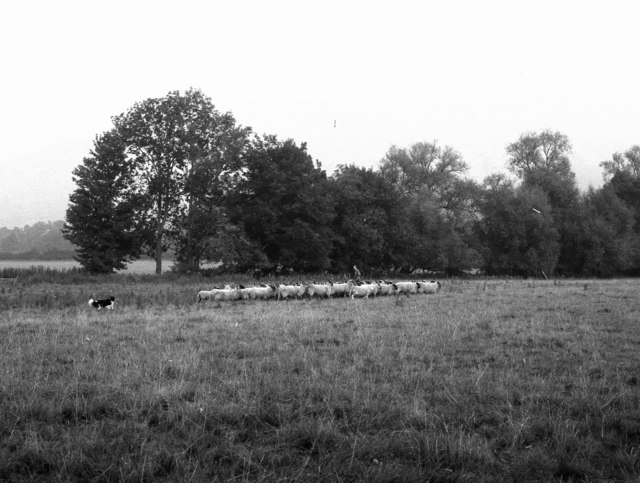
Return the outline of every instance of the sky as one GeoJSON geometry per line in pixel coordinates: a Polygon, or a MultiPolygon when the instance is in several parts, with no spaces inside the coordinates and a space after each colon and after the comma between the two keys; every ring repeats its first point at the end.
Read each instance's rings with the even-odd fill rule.
{"type": "Polygon", "coordinates": [[[251,127],[254,132],[307,143],[308,152],[330,174],[342,163],[375,168],[391,146],[407,147],[416,142],[434,142],[457,150],[469,166],[468,177],[480,181],[491,173],[506,172],[506,147],[526,132],[558,131],[568,136],[573,148],[570,158],[580,189],[602,186],[601,162],[640,143],[640,53],[637,32],[640,5],[633,1],[400,1],[226,1],[47,1],[1,2],[0,7],[0,226],[11,227],[64,219],[70,193],[75,189],[71,173],[90,152],[94,138],[112,127],[111,119],[144,99],[164,96],[170,91],[197,88],[211,98],[217,110],[232,113],[238,124],[251,127]]]}

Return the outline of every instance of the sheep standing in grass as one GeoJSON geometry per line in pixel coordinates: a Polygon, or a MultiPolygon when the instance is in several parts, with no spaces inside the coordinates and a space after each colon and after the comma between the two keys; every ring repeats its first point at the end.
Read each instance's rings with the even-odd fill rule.
{"type": "Polygon", "coordinates": [[[346,283],[335,283],[330,282],[321,284],[315,283],[280,284],[276,286],[263,284],[259,286],[243,287],[242,285],[233,288],[228,284],[224,289],[214,288],[208,291],[199,291],[197,301],[213,300],[217,301],[228,300],[249,299],[254,300],[259,299],[264,300],[275,297],[279,300],[295,297],[299,299],[305,295],[329,298],[333,295],[368,298],[383,295],[403,294],[408,295],[417,293],[428,294],[436,294],[440,289],[442,284],[438,281],[402,281],[398,282],[378,281],[359,282],[350,280],[346,283]]]}
{"type": "Polygon", "coordinates": [[[199,303],[206,300],[211,300],[211,299],[213,295],[210,291],[205,290],[203,291],[199,291],[197,295],[197,302],[199,303]]]}
{"type": "Polygon", "coordinates": [[[324,284],[320,284],[312,283],[307,285],[306,292],[310,297],[314,297],[316,295],[322,297],[330,298],[332,291],[332,285],[328,283],[324,284]]]}
{"type": "Polygon", "coordinates": [[[212,298],[215,300],[237,300],[241,298],[241,290],[240,286],[235,288],[216,290],[212,298]]]}
{"type": "Polygon", "coordinates": [[[275,295],[276,289],[274,286],[268,285],[260,285],[262,286],[252,287],[248,294],[251,299],[267,299],[271,298],[275,295]]]}
{"type": "Polygon", "coordinates": [[[240,294],[242,299],[245,300],[252,298],[251,295],[252,290],[256,287],[253,286],[249,287],[244,287],[243,285],[240,289],[240,294]]]}
{"type": "Polygon", "coordinates": [[[302,298],[307,288],[301,283],[293,285],[283,284],[279,284],[276,290],[276,296],[278,300],[286,299],[290,297],[302,298]]]}
{"type": "Polygon", "coordinates": [[[239,287],[237,288],[213,289],[209,291],[201,291],[198,293],[197,300],[199,302],[206,300],[212,300],[216,301],[225,300],[237,300],[242,297],[241,288],[239,287]]]}
{"type": "Polygon", "coordinates": [[[350,288],[348,283],[333,283],[332,286],[332,295],[346,297],[350,295],[349,291],[349,287],[350,288]]]}
{"type": "Polygon", "coordinates": [[[379,289],[379,294],[382,295],[392,295],[396,293],[396,288],[395,284],[390,282],[384,281],[379,281],[378,284],[380,288],[379,289]]]}
{"type": "Polygon", "coordinates": [[[367,283],[359,284],[352,282],[354,281],[349,281],[350,288],[349,291],[351,298],[360,297],[367,298],[371,295],[375,296],[375,292],[376,286],[373,284],[367,283]]]}
{"type": "Polygon", "coordinates": [[[438,281],[417,281],[418,288],[417,289],[417,293],[430,294],[435,294],[440,288],[442,284],[438,281]]]}
{"type": "Polygon", "coordinates": [[[395,285],[397,289],[396,293],[400,294],[404,294],[408,295],[417,293],[418,286],[416,282],[408,281],[401,282],[396,282],[395,285]]]}

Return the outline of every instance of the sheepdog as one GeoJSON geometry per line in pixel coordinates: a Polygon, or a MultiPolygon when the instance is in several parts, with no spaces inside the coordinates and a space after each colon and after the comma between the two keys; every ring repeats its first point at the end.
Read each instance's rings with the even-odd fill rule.
{"type": "Polygon", "coordinates": [[[90,299],[88,303],[89,306],[98,309],[96,310],[101,310],[103,307],[110,310],[114,310],[115,298],[116,297],[112,296],[110,298],[99,300],[90,299]]]}

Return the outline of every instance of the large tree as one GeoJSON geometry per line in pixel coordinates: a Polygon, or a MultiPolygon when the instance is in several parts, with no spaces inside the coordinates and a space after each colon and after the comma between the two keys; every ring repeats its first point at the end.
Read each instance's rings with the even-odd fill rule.
{"type": "Polygon", "coordinates": [[[601,162],[604,171],[603,176],[607,185],[610,185],[619,198],[626,204],[633,209],[635,216],[635,229],[640,235],[640,146],[636,145],[627,150],[624,154],[616,153],[612,156],[612,160],[601,162]]]}
{"type": "Polygon", "coordinates": [[[567,136],[559,132],[546,130],[540,133],[530,132],[522,134],[517,141],[507,146],[508,162],[509,169],[521,179],[524,184],[531,186],[537,186],[547,194],[552,205],[556,210],[568,207],[577,201],[579,193],[569,158],[572,148],[567,136]]]}
{"type": "Polygon", "coordinates": [[[449,146],[441,147],[434,143],[419,142],[412,145],[408,148],[400,148],[392,146],[380,163],[380,172],[384,178],[394,185],[402,195],[415,194],[425,189],[439,197],[445,197],[447,192],[458,177],[469,169],[459,153],[449,146]]]}
{"type": "Polygon", "coordinates": [[[405,200],[417,238],[411,249],[414,265],[454,274],[468,268],[477,267],[480,258],[475,246],[475,238],[472,227],[478,215],[477,202],[481,190],[476,182],[456,177],[449,182],[447,189],[436,195],[427,187],[423,188],[418,195],[405,200]]]}
{"type": "Polygon", "coordinates": [[[470,245],[471,232],[467,229],[471,224],[475,204],[473,200],[478,189],[475,183],[461,178],[468,169],[461,155],[450,146],[441,147],[434,143],[419,142],[405,148],[391,147],[380,163],[380,174],[386,181],[394,186],[401,199],[401,204],[410,221],[411,231],[411,238],[405,251],[410,266],[457,272],[478,262],[478,254],[470,245]]]}
{"type": "Polygon", "coordinates": [[[333,216],[332,199],[328,196],[328,183],[326,174],[307,152],[305,143],[297,146],[293,140],[280,141],[274,136],[255,136],[245,154],[241,179],[234,191],[229,193],[228,200],[232,223],[243,226],[247,237],[260,248],[268,260],[266,268],[280,265],[300,271],[315,271],[327,269],[330,264],[329,255],[332,249],[333,235],[331,224],[333,216]]]}
{"type": "Polygon", "coordinates": [[[637,241],[640,240],[640,146],[635,145],[623,153],[615,153],[611,160],[600,163],[604,170],[605,188],[610,187],[621,201],[632,211],[634,218],[633,228],[636,234],[636,247],[627,268],[627,272],[636,274],[640,273],[640,246],[637,241]]]}
{"type": "Polygon", "coordinates": [[[523,185],[517,187],[503,176],[496,175],[486,178],[484,185],[485,189],[483,198],[480,203],[481,217],[476,226],[483,249],[486,267],[489,273],[496,274],[525,275],[551,274],[555,268],[559,254],[558,232],[555,228],[547,195],[540,188],[523,185]]]}
{"type": "Polygon", "coordinates": [[[616,194],[611,185],[606,185],[599,190],[590,189],[586,195],[581,209],[582,221],[582,234],[580,246],[580,254],[583,259],[581,276],[608,276],[633,271],[634,263],[639,254],[638,243],[640,239],[633,229],[634,221],[634,214],[632,208],[626,205],[616,194]]]}
{"type": "Polygon", "coordinates": [[[509,169],[520,178],[524,186],[539,188],[547,195],[551,208],[554,224],[560,236],[560,252],[557,269],[561,274],[578,274],[582,268],[579,256],[580,225],[579,208],[580,195],[570,163],[571,145],[567,136],[559,132],[545,130],[540,133],[530,132],[522,134],[517,141],[507,146],[508,162],[509,169]]]}
{"type": "Polygon", "coordinates": [[[616,175],[624,173],[633,178],[640,178],[640,145],[634,145],[623,153],[614,153],[611,160],[603,161],[600,165],[603,169],[604,173],[603,174],[605,181],[608,181],[616,175]]]}
{"type": "MultiPolygon", "coordinates": [[[[156,258],[156,273],[160,274],[162,270],[162,254],[173,244],[190,250],[194,247],[192,243],[182,244],[184,237],[197,236],[191,228],[195,219],[190,212],[198,195],[192,187],[200,185],[192,182],[194,177],[199,175],[199,167],[205,163],[209,183],[218,183],[237,168],[236,164],[248,130],[237,126],[231,113],[219,113],[214,107],[210,99],[198,90],[189,90],[185,94],[175,91],[162,98],[151,98],[136,104],[126,112],[113,118],[114,125],[123,139],[126,158],[134,168],[134,188],[137,194],[145,195],[149,199],[147,217],[154,234],[153,242],[145,247],[148,253],[156,258]],[[181,244],[175,244],[176,236],[180,237],[181,244]]],[[[184,256],[192,266],[197,260],[197,254],[191,253],[184,256]]],[[[205,188],[207,195],[213,190],[205,188]]]]}
{"type": "Polygon", "coordinates": [[[84,158],[83,163],[73,170],[73,181],[78,185],[71,195],[66,215],[66,223],[63,229],[64,237],[77,246],[77,259],[86,270],[97,273],[108,273],[126,268],[126,264],[140,255],[140,248],[147,239],[148,234],[145,230],[146,198],[133,192],[134,176],[131,164],[126,159],[123,140],[117,131],[112,130],[96,138],[90,156],[84,158]]]}
{"type": "Polygon", "coordinates": [[[228,267],[241,261],[230,256],[231,253],[242,253],[248,241],[237,237],[241,232],[238,228],[230,223],[225,205],[225,198],[229,192],[233,191],[241,177],[241,157],[246,145],[246,129],[221,129],[214,146],[201,157],[192,157],[184,186],[183,199],[172,221],[169,233],[173,242],[172,247],[176,254],[176,268],[185,271],[197,271],[202,261],[222,261],[228,267]],[[222,241],[227,244],[233,241],[238,242],[221,253],[222,241]]]}
{"type": "Polygon", "coordinates": [[[349,272],[354,264],[369,273],[374,269],[408,264],[407,247],[410,246],[409,239],[413,237],[409,223],[402,206],[401,197],[390,183],[378,172],[371,169],[340,165],[331,178],[331,191],[335,204],[335,216],[333,226],[336,235],[332,255],[332,267],[335,272],[349,272]]]}

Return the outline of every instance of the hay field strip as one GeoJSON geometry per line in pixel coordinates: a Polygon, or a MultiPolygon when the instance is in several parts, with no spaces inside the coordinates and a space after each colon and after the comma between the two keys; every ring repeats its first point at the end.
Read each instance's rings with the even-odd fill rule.
{"type": "Polygon", "coordinates": [[[45,283],[6,288],[0,295],[0,480],[95,481],[117,480],[262,481],[286,480],[301,481],[503,481],[632,480],[640,478],[640,280],[499,281],[445,281],[441,293],[360,300],[242,301],[196,304],[195,297],[203,281],[181,280],[154,283],[123,277],[63,283],[45,283]],[[94,311],[85,304],[89,297],[113,294],[117,297],[116,311],[94,311]]]}

